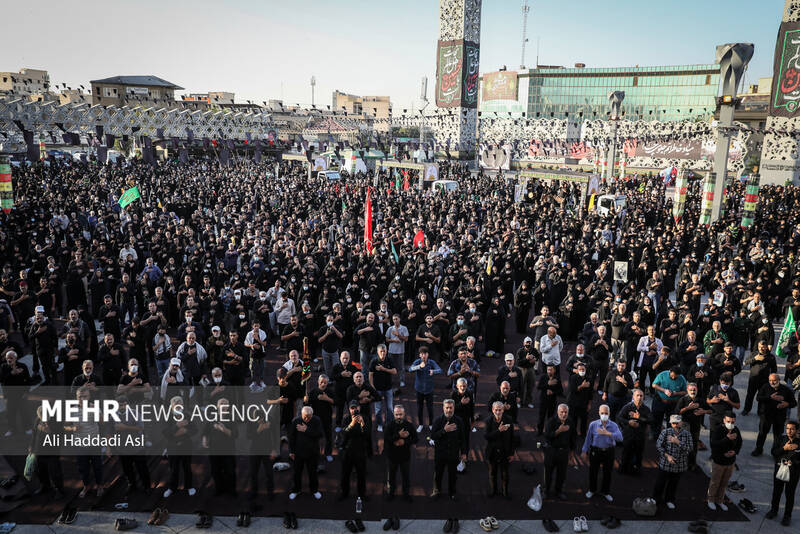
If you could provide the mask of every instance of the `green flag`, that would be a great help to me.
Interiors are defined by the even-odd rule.
[[[343,198],[341,206],[342,212],[346,211],[347,207],[346,203],[345,202]]]
[[[796,333],[796,326],[791,307],[789,307],[785,322],[777,343],[778,347],[777,348],[776,355],[782,358],[787,358],[788,353],[785,349],[787,346],[791,335]]]
[[[134,186],[123,193],[118,202],[121,207],[124,208],[135,200],[140,198],[140,193],[137,186]]]
[[[396,251],[393,241],[390,241],[391,245],[391,249],[392,255],[393,255],[396,262],[397,263],[399,264],[399,257],[397,252]]]

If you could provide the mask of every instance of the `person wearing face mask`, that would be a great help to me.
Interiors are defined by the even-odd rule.
[[[668,509],[674,510],[678,484],[682,474],[688,469],[688,459],[692,449],[692,439],[690,434],[683,426],[681,415],[675,413],[670,416],[669,427],[661,431],[656,442],[656,448],[659,454],[658,463],[658,473],[653,492],[653,498],[660,504],[664,503]]]
[[[530,337],[526,337],[523,341],[523,347],[518,350],[516,356],[516,362],[522,373],[522,404],[526,405],[530,408],[533,408],[533,389],[536,382],[536,374],[541,356],[539,352],[533,346],[533,342]],[[570,368],[568,364],[567,368]]]
[[[276,302],[274,307],[276,316],[277,331],[282,334],[290,322],[292,316],[296,316],[297,310],[294,300],[289,298],[285,291]]]
[[[794,505],[795,492],[800,478],[800,436],[798,432],[800,425],[797,421],[791,420],[785,423],[785,434],[773,444],[772,453],[775,463],[773,474],[773,489],[770,510],[766,513],[766,518],[771,519],[777,517],[782,495],[785,494],[784,514],[781,522],[782,526],[789,526],[791,522],[791,516]],[[786,465],[789,470],[789,481],[777,478],[778,469]]]
[[[757,457],[763,453],[763,448],[768,432],[772,429],[773,444],[778,442],[783,428],[788,415],[797,404],[792,390],[785,384],[781,383],[778,373],[773,373],[768,376],[768,383],[763,385],[757,394],[759,423],[759,428],[755,450],[750,454]]]
[[[736,458],[741,449],[742,443],[741,433],[736,426],[736,416],[732,411],[724,414],[723,423],[712,429],[710,435],[711,457],[712,462],[710,479],[707,494],[707,507],[713,511],[718,508],[723,511],[729,511],[725,501],[725,492],[731,477],[735,469]]]
[[[757,346],[757,350],[751,353],[745,364],[750,366],[750,373],[744,407],[742,415],[748,415],[752,408],[752,404],[757,392],[769,381],[769,375],[777,372],[777,361],[775,356],[770,350],[768,344],[764,341],[760,341]]]
[[[598,490],[598,477],[601,466],[603,471],[602,485],[599,493],[609,502],[614,501],[611,492],[611,483],[616,444],[622,442],[624,438],[617,424],[610,420],[610,409],[608,405],[604,404],[598,408],[599,419],[593,421],[589,424],[581,453],[588,458],[590,464],[589,475],[589,489],[585,495],[587,499],[591,499]]]
[[[334,315],[329,313],[325,318],[325,324],[315,334],[321,346],[321,354],[323,362],[323,367],[326,374],[332,375],[333,369],[336,364],[339,360],[339,352],[342,348],[343,330],[341,323],[337,323],[334,318]]]
[[[133,404],[137,404],[143,401],[147,397],[151,395],[152,391],[148,380],[141,374],[139,362],[135,357],[128,360],[128,372],[121,377],[117,390],[117,395],[123,395]]]
[[[693,445],[688,458],[688,469],[695,472],[698,468],[696,459],[699,442],[700,432],[706,414],[712,413],[712,411],[707,403],[706,398],[698,384],[691,382],[687,386],[687,394],[680,399],[675,408],[675,413],[681,415],[684,426],[687,426],[692,438]]]
[[[709,429],[713,431],[718,426],[722,424],[725,414],[740,408],[740,398],[737,390],[732,387],[733,381],[733,375],[729,372],[723,372],[719,378],[719,382],[710,388],[707,397],[707,402],[711,410],[709,418]]]
[[[406,417],[404,406],[398,404],[394,406],[393,419],[387,423],[385,430],[385,447],[384,452],[387,458],[386,487],[386,497],[390,502],[394,497],[397,486],[395,481],[398,468],[402,478],[402,485],[403,499],[409,502],[413,501],[410,495],[410,469],[411,447],[417,443],[418,434],[413,425]]]
[[[224,396],[228,398],[234,397],[233,392],[226,391],[229,389],[230,383],[224,378],[222,369],[219,367],[214,367],[211,371],[211,379],[209,383],[205,388],[204,398],[210,403],[216,404],[217,401]]]
[[[588,374],[586,362],[578,361],[575,365],[575,371],[570,377],[568,382],[567,403],[571,417],[575,425],[577,435],[586,436],[588,421],[587,419],[594,393],[592,381]]]

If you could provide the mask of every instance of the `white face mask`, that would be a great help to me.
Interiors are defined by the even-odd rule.
[[[130,368],[130,372],[133,373],[137,373],[138,369],[138,365],[131,365]]]
[[[582,377],[584,377],[586,373],[586,371],[578,371],[578,375]]]
[[[216,382],[217,384],[221,383],[222,379],[222,377],[220,376],[214,376],[212,377],[215,384]]]
[[[328,327],[332,327],[334,323],[331,321],[327,321],[326,323]]]
[[[735,428],[735,424],[733,423],[724,423],[725,428],[730,431],[731,431]]]
[[[246,315],[244,314],[240,314],[239,317],[241,319],[245,319]]]
[[[609,419],[609,415],[607,414],[600,414],[600,420],[603,422],[607,422]]]

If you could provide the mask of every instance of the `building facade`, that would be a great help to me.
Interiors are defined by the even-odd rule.
[[[212,106],[226,104],[234,104],[234,99],[235,95],[233,92],[213,91],[206,93],[192,93],[186,96],[181,97],[183,101],[194,102],[204,102]]]
[[[391,104],[389,96],[359,96],[345,93],[335,90],[332,96],[332,100],[331,111],[342,112],[362,118],[373,119],[391,119]],[[376,130],[389,132],[389,121],[377,121],[374,126]]]
[[[625,91],[625,97],[621,111],[623,117],[632,120],[680,121],[685,119],[704,120],[711,118],[714,114],[719,85],[719,66],[715,64],[642,67],[586,68],[578,63],[575,68],[553,67],[538,67],[519,75],[528,78],[528,101],[527,110],[529,118],[606,118],[608,111],[608,94],[613,91]]]
[[[92,105],[114,105],[118,106],[127,105],[144,105],[158,107],[173,107],[177,105],[174,99],[174,91],[184,89],[159,77],[149,76],[118,76],[91,81]]]
[[[30,96],[43,94],[48,92],[50,88],[50,80],[48,71],[44,70],[27,68],[23,68],[16,72],[0,72],[0,95],[15,96]]]

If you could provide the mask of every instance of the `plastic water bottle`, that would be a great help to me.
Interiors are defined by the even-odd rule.
[[[359,496],[356,501],[356,505],[355,510],[356,514],[360,516],[362,513],[363,507],[362,498]]]

